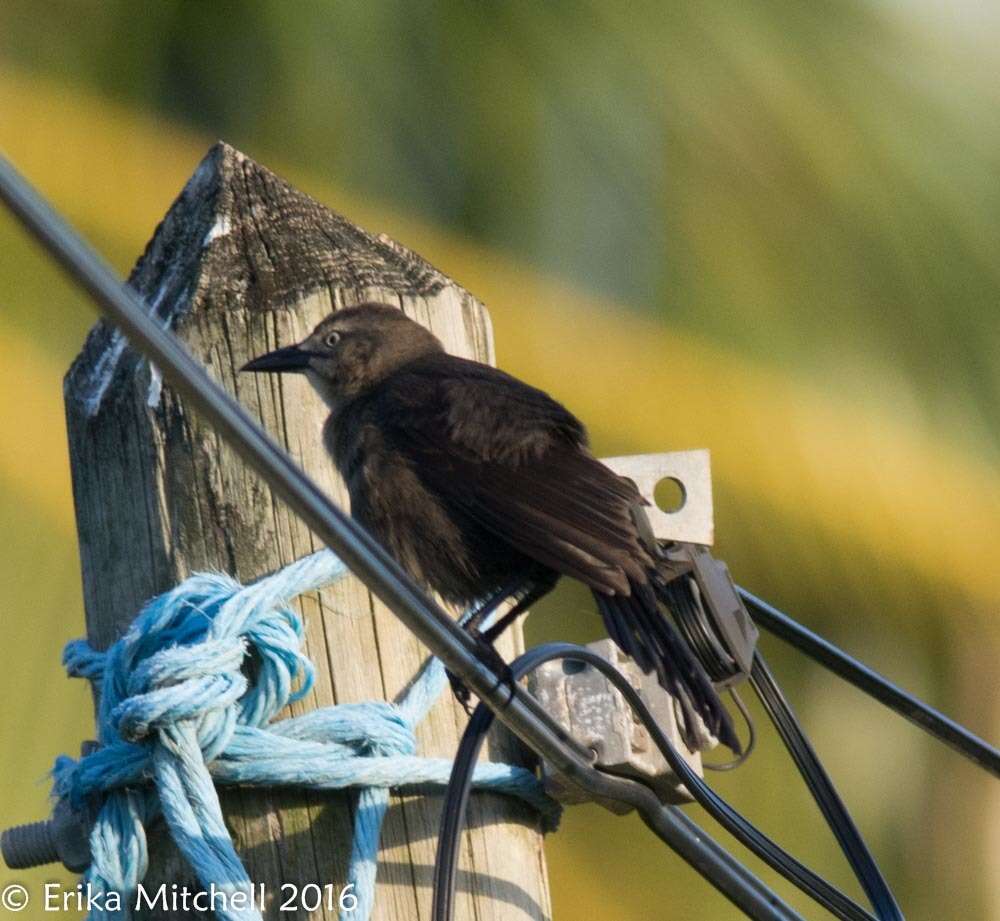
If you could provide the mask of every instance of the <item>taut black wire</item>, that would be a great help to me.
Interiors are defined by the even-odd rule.
[[[710,788],[690,767],[674,748],[628,679],[600,655],[584,647],[563,643],[553,643],[533,648],[517,658],[510,666],[514,681],[546,662],[555,659],[572,659],[585,662],[598,669],[626,699],[675,773],[698,803],[728,831],[769,865],[842,921],[876,921],[874,916],[789,854],[746,819]],[[471,787],[471,774],[485,736],[495,715],[482,704],[477,707],[465,731],[454,764],[444,806],[435,867],[432,921],[452,921],[459,838]],[[900,918],[898,914],[879,915],[880,921]]]
[[[753,611],[755,623],[766,629],[808,655],[830,670],[952,748],[996,777],[1000,777],[1000,751],[956,722],[894,684],[878,673],[745,589],[737,587],[737,591]]]
[[[802,729],[761,654],[758,650],[755,654],[750,679],[753,686],[779,733],[815,800],[879,918],[885,921],[902,921],[903,917],[898,905],[867,846]]]
[[[756,650],[749,664],[751,683],[761,700],[813,797],[878,916],[886,921],[901,921],[901,912],[871,853],[773,677],[768,669],[760,651]],[[689,588],[674,591],[674,602],[671,606],[679,625],[714,681],[726,681],[741,674],[738,664],[720,644],[708,614],[698,599],[695,583],[689,579]],[[727,763],[732,766],[739,765],[737,760]]]

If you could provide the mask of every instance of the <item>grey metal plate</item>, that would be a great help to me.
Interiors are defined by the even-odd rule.
[[[714,517],[711,481],[710,454],[707,449],[602,458],[602,462],[618,474],[633,480],[642,495],[652,504],[646,510],[654,535],[660,539],[710,545],[714,543]],[[682,505],[676,511],[666,512],[657,506],[654,497],[654,489],[663,479],[674,479],[680,486],[684,497]]]

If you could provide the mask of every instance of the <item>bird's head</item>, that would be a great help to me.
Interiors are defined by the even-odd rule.
[[[409,318],[398,308],[378,303],[368,303],[332,313],[320,322],[308,337],[297,344],[272,351],[248,362],[240,371],[275,373],[304,373],[327,404],[333,408],[375,386],[402,366],[424,355],[444,351],[440,341],[430,332]]]

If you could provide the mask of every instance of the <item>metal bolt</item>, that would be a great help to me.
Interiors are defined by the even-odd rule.
[[[4,831],[0,837],[0,848],[5,864],[11,869],[23,869],[47,864],[59,860],[58,850],[52,834],[50,819],[12,827]]]
[[[25,869],[61,861],[71,872],[83,872],[90,864],[89,834],[93,817],[73,808],[66,798],[60,798],[48,819],[9,828],[0,835],[0,852],[9,869]],[[81,756],[85,756],[96,748],[96,742],[88,741],[81,746]]]

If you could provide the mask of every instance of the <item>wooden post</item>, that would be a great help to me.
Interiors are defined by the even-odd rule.
[[[326,412],[303,378],[237,374],[236,369],[252,357],[302,338],[327,312],[372,298],[392,303],[434,331],[452,353],[493,361],[491,330],[486,310],[472,296],[412,252],[384,236],[374,236],[330,211],[233,149],[220,143],[209,152],[160,225],[129,281],[216,380],[253,412],[321,487],[346,506],[346,493],[321,445],[320,428]],[[149,598],[198,570],[220,569],[248,582],[320,547],[316,538],[179,398],[117,332],[101,322],[93,331],[66,378],[66,406],[89,639],[100,648],[108,647]],[[316,689],[293,709],[297,713],[333,703],[393,699],[414,675],[427,652],[357,580],[352,579],[301,601],[307,651],[317,668]],[[272,901],[282,883],[345,883],[354,796],[242,789],[223,791],[222,802],[234,840],[253,881],[265,884]],[[476,794],[471,807],[455,917],[508,921],[551,917],[538,821],[525,806],[506,797]],[[381,921],[410,921],[428,916],[440,797],[403,796],[394,798],[383,831],[375,915]],[[417,731],[420,754],[452,757],[466,717],[450,698],[439,703]],[[161,828],[150,833],[150,871],[146,882],[199,886]],[[498,733],[485,757],[527,764],[512,738]],[[505,637],[505,656],[521,647],[516,628]],[[267,916],[280,917],[274,900]]]

